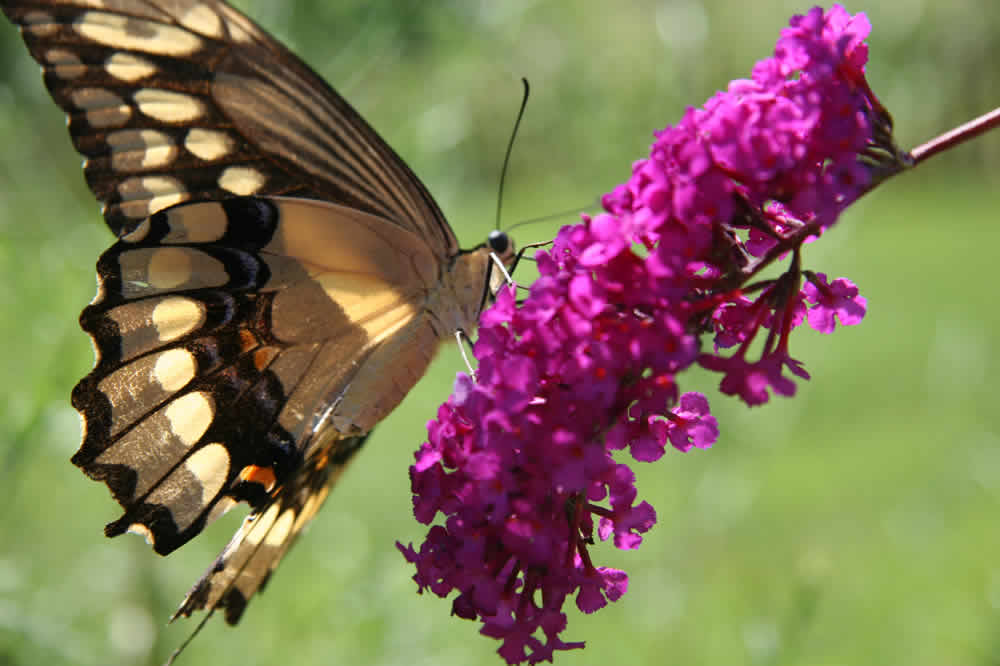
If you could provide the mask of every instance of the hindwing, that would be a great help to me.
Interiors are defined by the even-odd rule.
[[[98,263],[99,294],[81,315],[81,325],[93,338],[98,362],[73,391],[73,403],[84,418],[83,444],[72,460],[93,478],[105,482],[125,512],[105,529],[108,537],[130,531],[144,535],[158,553],[167,554],[191,539],[210,521],[240,501],[254,509],[246,523],[178,612],[223,605],[232,623],[327,494],[330,485],[377,421],[390,411],[423,372],[437,344],[437,336],[417,307],[434,276],[413,271],[426,263],[430,252],[405,231],[381,228],[377,218],[335,205],[309,200],[238,198],[176,206],[151,216],[102,255]],[[394,333],[403,329],[421,350],[401,374],[386,367],[385,382],[404,382],[395,389],[361,373],[396,355]]]
[[[345,438],[336,436],[323,444],[320,453],[301,469],[294,483],[264,510],[251,513],[218,558],[193,587],[173,617],[189,616],[197,610],[223,608],[226,623],[236,624],[253,594],[264,586],[284,554],[321,506],[346,464],[367,439],[366,435]]]

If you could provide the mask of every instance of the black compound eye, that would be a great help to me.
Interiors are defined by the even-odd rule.
[[[504,231],[494,230],[488,235],[488,244],[491,250],[499,255],[502,255],[506,253],[510,247],[510,241],[509,237]]]

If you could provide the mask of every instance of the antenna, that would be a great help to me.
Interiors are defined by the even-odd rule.
[[[530,90],[530,86],[528,80],[524,77],[521,79],[524,89],[522,101],[512,132],[510,136],[504,159],[499,182],[496,216],[495,228],[499,229],[501,216],[505,179],[514,142],[529,98]]]
[[[598,199],[587,205],[568,209],[563,211],[538,217],[523,220],[516,223],[505,229],[505,233],[526,225],[552,221],[582,213],[595,214],[602,210],[599,198]]]

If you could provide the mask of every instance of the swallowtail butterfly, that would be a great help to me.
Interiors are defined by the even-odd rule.
[[[174,617],[219,609],[233,625],[323,501],[348,460],[423,374],[441,340],[474,326],[484,298],[491,250],[510,260],[509,243],[501,233],[489,245],[465,252],[423,184],[354,109],[298,58],[242,14],[220,0],[3,0],[0,9],[17,24],[55,102],[68,114],[71,140],[85,159],[85,177],[118,241],[98,260],[98,294],[79,319],[96,347],[96,366],[74,389],[71,402],[84,418],[83,444],[71,460],[89,476],[106,484],[125,512],[104,529],[109,537],[132,531],[143,535],[160,555],[173,552],[237,502],[249,503],[250,514],[225,549],[189,592]]]

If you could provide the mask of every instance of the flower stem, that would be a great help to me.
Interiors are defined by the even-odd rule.
[[[937,154],[967,141],[1000,125],[1000,107],[949,131],[913,149],[910,153],[914,166]]]

